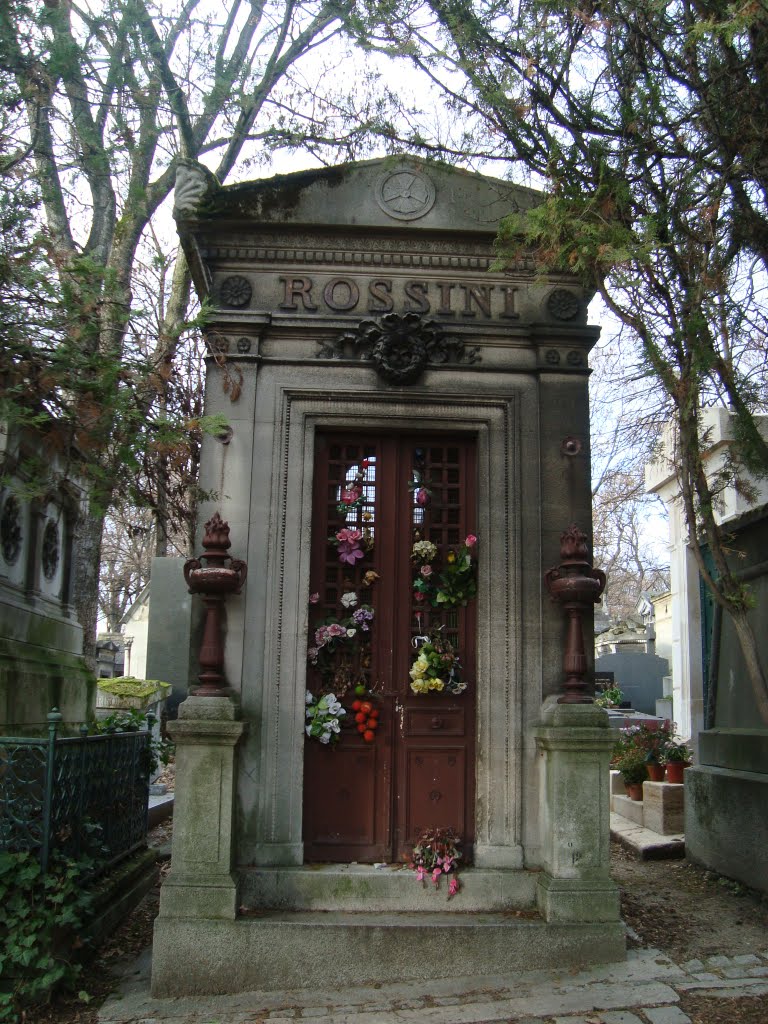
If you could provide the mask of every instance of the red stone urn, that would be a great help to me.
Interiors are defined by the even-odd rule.
[[[553,600],[562,606],[568,617],[568,628],[565,645],[563,662],[565,675],[564,694],[558,699],[558,703],[572,704],[593,703],[593,693],[588,693],[586,679],[587,663],[582,630],[582,618],[586,609],[599,601],[606,584],[606,576],[601,570],[593,568],[589,560],[586,535],[573,523],[561,536],[561,564],[548,570],[544,575],[545,583]]]
[[[221,614],[224,601],[229,594],[239,593],[247,577],[247,564],[243,561],[231,558],[228,552],[231,543],[229,537],[229,526],[216,512],[205,525],[205,533],[202,542],[205,552],[201,557],[207,564],[202,566],[201,559],[194,558],[186,561],[183,572],[190,593],[202,595],[205,606],[206,617],[198,659],[202,670],[198,676],[201,685],[196,688],[194,696],[221,696],[225,682],[223,671],[224,656],[223,652]]]

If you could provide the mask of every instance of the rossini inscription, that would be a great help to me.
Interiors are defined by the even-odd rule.
[[[339,276],[320,278],[303,275],[279,275],[279,301],[276,308],[285,311],[307,313],[361,313],[386,314],[398,309],[406,313],[431,314],[449,318],[520,319],[517,307],[518,288],[514,285],[465,282],[437,279],[408,279],[385,277],[366,278]]]

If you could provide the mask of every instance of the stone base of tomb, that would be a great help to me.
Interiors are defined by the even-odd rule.
[[[617,889],[608,876],[608,758],[612,743],[604,712],[590,706],[550,706],[536,735],[544,770],[546,800],[541,809],[545,864],[534,870],[475,867],[460,872],[461,891],[449,901],[446,877],[437,888],[420,885],[407,867],[363,865],[275,866],[231,871],[232,773],[236,743],[242,729],[225,700],[184,704],[173,730],[182,767],[171,871],[164,885],[154,934],[152,988],[154,996],[235,993],[239,991],[370,984],[533,969],[541,966],[569,968],[624,959],[626,938],[619,917]]]
[[[428,913],[424,914],[372,914],[328,912],[270,913],[256,918],[241,917],[235,921],[157,918],[153,946],[152,993],[157,997],[232,993],[257,990],[358,985],[480,974],[498,974],[541,967],[573,967],[624,959],[624,929],[618,922],[590,924],[547,923],[540,918],[516,918],[507,914]]]

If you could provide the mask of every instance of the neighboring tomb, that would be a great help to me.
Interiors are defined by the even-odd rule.
[[[561,534],[572,522],[590,528],[587,356],[599,332],[585,322],[588,298],[567,274],[541,279],[525,254],[504,271],[490,271],[499,221],[538,202],[533,191],[440,165],[398,158],[306,172],[221,189],[185,164],[174,210],[199,296],[211,305],[206,413],[224,415],[229,428],[204,443],[200,486],[217,497],[202,509],[201,523],[216,509],[229,524],[232,555],[247,562],[247,582],[225,605],[225,690],[187,698],[170,730],[178,746],[174,858],[162,894],[153,952],[153,990],[161,994],[384,980],[618,959],[625,953],[616,890],[608,874],[608,759],[612,744],[604,711],[587,704],[556,704],[562,690],[564,619],[543,589],[543,572],[561,561]],[[403,865],[423,829],[451,827],[472,867],[461,873],[463,890],[449,903],[420,887]],[[331,726],[313,732],[320,695],[332,690],[362,727],[343,725],[334,750]],[[442,690],[431,688],[422,638],[429,633],[443,666]],[[206,680],[217,662],[211,631],[205,633]],[[206,545],[223,544],[222,523],[210,517]],[[372,711],[355,710],[356,687]]]
[[[0,428],[0,460],[3,482],[0,492],[0,731],[7,735],[38,733],[47,729],[46,715],[55,706],[63,715],[64,724],[85,721],[94,699],[95,680],[82,659],[82,630],[69,603],[77,520],[83,508],[83,492],[69,466],[29,432],[21,433]],[[48,486],[31,488],[29,468],[43,464]]]

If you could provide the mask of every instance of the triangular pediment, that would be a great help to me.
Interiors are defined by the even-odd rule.
[[[200,211],[204,218],[296,225],[354,226],[392,229],[464,232],[495,232],[501,219],[512,212],[529,208],[540,200],[540,193],[527,188],[444,164],[403,157],[388,157],[371,161],[303,171],[224,187],[210,194]]]

